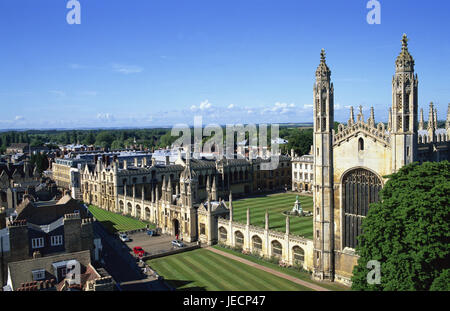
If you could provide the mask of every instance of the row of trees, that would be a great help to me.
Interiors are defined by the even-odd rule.
[[[161,148],[172,145],[178,137],[171,135],[171,129],[114,129],[112,130],[54,130],[42,131],[4,132],[0,134],[0,152],[4,153],[7,147],[13,143],[28,143],[33,147],[46,145],[52,148],[58,145],[75,144],[95,145],[112,150],[117,149],[122,149],[127,146],[136,145],[142,145],[144,149]],[[280,146],[282,153],[289,153],[292,148],[300,155],[308,153],[313,142],[312,136],[313,132],[312,129],[293,127],[280,127],[280,137],[289,141],[288,144]],[[267,145],[270,146],[271,132],[271,128],[267,127]],[[222,127],[224,144],[226,140],[226,128]],[[191,128],[191,138],[193,142],[194,131]],[[204,137],[203,141],[210,139],[210,137]],[[237,142],[237,136],[235,133],[235,145]],[[247,131],[246,138],[247,140],[249,135]]]

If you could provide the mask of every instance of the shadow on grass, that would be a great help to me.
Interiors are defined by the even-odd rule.
[[[176,280],[164,279],[164,281],[174,288],[175,288],[176,291],[206,291],[206,287],[195,286],[183,288],[180,287],[182,287],[194,282],[195,281],[183,280]]]
[[[114,234],[118,232],[118,230],[114,227],[115,223],[108,220],[103,220],[105,221],[99,221],[99,222],[110,234]]]

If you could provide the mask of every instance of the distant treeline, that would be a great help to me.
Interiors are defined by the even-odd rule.
[[[149,149],[156,148],[163,148],[171,145],[179,137],[171,136],[171,129],[165,128],[158,129],[124,129],[92,130],[40,130],[10,131],[0,133],[0,152],[4,153],[7,147],[14,143],[28,143],[31,147],[45,146],[56,149],[58,145],[80,144],[89,145],[93,145],[112,150],[122,149],[128,146],[134,145]],[[281,153],[290,153],[290,149],[294,149],[297,154],[302,155],[308,153],[313,142],[313,130],[310,128],[299,127],[298,125],[280,125],[279,133],[280,138],[288,140],[288,144],[280,145]],[[270,126],[267,127],[267,145],[270,146],[271,132]],[[226,130],[223,126],[223,140],[226,141]],[[211,137],[203,137],[204,142]],[[235,137],[235,143],[237,143],[237,134]],[[245,137],[248,139],[248,132]],[[193,138],[193,129],[191,133]]]

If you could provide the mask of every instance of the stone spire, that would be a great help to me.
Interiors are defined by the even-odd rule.
[[[427,128],[428,130],[433,129],[434,131],[435,127],[434,120],[435,120],[434,115],[434,109],[433,104],[434,103],[430,102],[429,107],[429,113],[428,124]]]
[[[435,108],[434,111],[434,121],[433,119],[434,123],[434,129],[437,130],[437,108]]]
[[[267,230],[268,232],[269,228],[269,214],[268,209],[266,209],[265,218],[265,230]]]
[[[169,203],[172,199],[172,194],[173,190],[171,177],[170,175],[168,180],[167,187],[167,200]]]
[[[354,111],[353,106],[350,106],[350,116],[348,122],[348,126],[350,126],[354,124],[355,122],[354,115]]]
[[[370,116],[368,120],[368,124],[372,127],[376,126],[375,125],[374,109],[372,106],[370,109]]]
[[[435,120],[434,115],[434,109],[433,104],[434,103],[430,102],[429,109],[429,116],[427,128],[428,134],[428,141],[431,142],[435,142],[435,128],[436,128],[434,120]]]
[[[423,108],[420,109],[419,126],[418,124],[419,128],[417,129],[422,130],[424,129],[424,121],[423,112]]]
[[[211,191],[210,180],[210,176],[208,175],[204,176],[206,177],[206,187],[207,197],[209,201],[211,198]]]
[[[402,48],[400,53],[396,60],[396,72],[414,72],[414,60],[408,50],[408,39],[406,35],[404,33],[401,41],[402,43]]]
[[[290,233],[290,217],[288,216],[286,216],[286,234],[289,235]]]
[[[326,56],[325,51],[323,48],[321,51],[321,59],[318,67],[316,71],[316,77],[319,81],[319,79],[324,80],[329,80],[330,78],[331,72],[329,68],[326,63]]]
[[[213,181],[212,182],[211,197],[212,201],[216,201],[218,200],[218,196],[216,182],[216,176],[213,176],[212,179]]]
[[[229,207],[230,215],[229,213],[230,221],[233,221],[233,212],[232,197],[232,193],[230,189],[229,200]]]
[[[359,108],[359,112],[357,116],[357,122],[360,123],[361,121],[361,124],[364,120],[363,112],[362,109],[362,105],[360,105]]]

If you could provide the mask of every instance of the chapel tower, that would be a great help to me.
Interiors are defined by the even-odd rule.
[[[333,280],[334,276],[334,247],[333,208],[334,204],[333,197],[333,152],[332,148],[333,140],[334,116],[334,89],[330,78],[331,72],[326,63],[325,56],[325,52],[322,48],[321,55],[321,60],[316,72],[316,81],[313,88],[314,100],[314,151],[315,155],[314,160],[314,220],[313,224],[314,230],[314,272],[313,277],[317,279],[324,279]]]
[[[418,124],[418,81],[417,74],[414,74],[414,60],[408,50],[408,40],[405,33],[402,39],[402,49],[396,60],[396,70],[392,80],[392,116],[390,121],[392,125],[391,133],[392,161],[392,171],[395,172],[405,165],[416,161],[417,157],[417,146],[418,140],[417,136]]]

